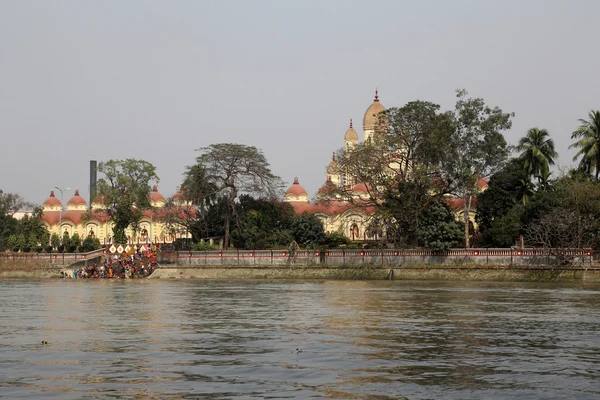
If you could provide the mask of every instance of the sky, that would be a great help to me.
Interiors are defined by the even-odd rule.
[[[383,106],[400,107],[412,100],[427,100],[452,110],[457,89],[466,88],[471,96],[483,98],[487,104],[515,114],[512,129],[504,134],[512,145],[532,127],[546,128],[555,142],[561,168],[574,166],[571,134],[581,118],[586,118],[590,110],[600,108],[600,60],[598,28],[599,1],[510,0],[494,1],[470,0],[439,1],[363,0],[203,0],[154,1],[150,0],[58,1],[2,0],[0,4],[0,190],[19,194],[32,203],[41,204],[54,186],[72,189],[64,194],[65,203],[77,187],[84,198],[89,199],[89,161],[134,158],[152,162],[160,179],[159,190],[166,197],[175,194],[187,165],[194,164],[198,148],[223,142],[253,145],[263,151],[273,171],[289,185],[296,175],[311,197],[326,180],[325,169],[333,152],[343,146],[343,138],[351,117],[362,141],[362,118],[377,89]]]

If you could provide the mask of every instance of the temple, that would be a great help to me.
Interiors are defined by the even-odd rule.
[[[285,192],[284,201],[288,202],[298,214],[305,213],[313,214],[319,218],[323,224],[325,231],[329,233],[337,232],[355,241],[377,240],[379,237],[369,236],[366,228],[372,215],[376,208],[372,206],[357,207],[350,203],[330,194],[335,192],[337,188],[342,187],[354,197],[355,201],[369,197],[365,183],[357,182],[355,178],[341,170],[336,160],[335,151],[326,169],[326,181],[316,194],[316,201],[310,202],[308,193],[301,185],[298,178],[294,178],[293,184]],[[382,121],[380,113],[386,110],[379,98],[379,94],[376,89],[374,99],[365,112],[363,118],[363,143],[371,140],[378,130]],[[359,135],[353,126],[353,122],[350,118],[349,127],[344,135],[344,149],[350,150],[359,144]],[[463,221],[464,216],[463,199],[449,196],[448,201],[458,221]],[[469,220],[475,229],[476,198],[473,202],[469,216]],[[487,180],[479,179],[478,186],[481,191],[487,189]]]
[[[334,152],[325,172],[325,182],[316,194],[316,201],[311,201],[307,192],[301,185],[297,177],[285,193],[283,200],[291,205],[297,214],[308,213],[313,214],[319,218],[326,232],[330,233],[337,232],[354,241],[376,240],[381,238],[368,235],[366,227],[376,207],[367,205],[357,208],[356,202],[368,198],[368,187],[340,169]],[[92,203],[90,207],[76,189],[74,195],[66,202],[66,209],[53,191],[42,205],[43,211],[42,219],[50,233],[57,233],[60,237],[66,233],[71,236],[76,232],[83,239],[90,237],[98,238],[101,244],[112,244],[112,224],[100,199]],[[166,213],[186,209],[187,215],[195,209],[185,200],[180,190],[173,197],[174,208],[167,211],[165,198],[155,185],[149,195],[152,209],[144,211],[139,232],[134,232],[130,227],[126,231],[130,244],[149,243],[169,243],[181,238],[190,238],[191,234],[182,227],[167,226],[163,221]],[[371,140],[381,126],[380,112],[387,110],[379,100],[379,95],[376,90],[374,99],[365,112],[363,118],[363,143]],[[359,135],[353,126],[352,118],[343,137],[344,149],[349,150],[359,145]],[[455,197],[448,197],[449,203],[453,209],[458,220],[463,221],[463,200]],[[354,204],[334,194],[341,186],[354,197]],[[475,230],[476,198],[473,202],[469,218]],[[481,191],[487,189],[487,181],[483,178],[477,183]]]
[[[76,188],[74,195],[66,202],[66,210],[61,202],[55,195],[54,191],[50,191],[50,195],[42,205],[42,220],[51,234],[55,233],[62,237],[66,232],[71,237],[75,232],[83,239],[89,237],[98,238],[101,244],[112,244],[112,225],[101,199],[95,201],[89,206]],[[161,222],[167,212],[175,212],[179,209],[188,208],[193,209],[189,203],[183,199],[183,194],[179,190],[173,197],[173,205],[178,206],[167,211],[165,197],[158,191],[158,187],[154,186],[149,196],[152,208],[144,211],[139,232],[135,232],[130,227],[125,231],[130,244],[151,243],[171,243],[178,238],[192,238],[187,230],[171,227],[167,227],[165,223]]]

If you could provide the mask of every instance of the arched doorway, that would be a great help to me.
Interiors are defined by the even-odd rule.
[[[358,225],[355,222],[351,227],[350,234],[351,240],[359,240],[360,236],[359,233],[360,233]]]

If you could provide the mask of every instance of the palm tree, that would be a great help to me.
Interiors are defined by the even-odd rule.
[[[519,157],[526,172],[529,176],[537,177],[539,181],[544,176],[548,176],[549,172],[549,166],[554,164],[554,158],[559,157],[554,147],[554,142],[549,136],[548,130],[543,129],[531,128],[524,137],[520,139],[516,149],[521,152]]]
[[[596,182],[600,173],[600,110],[593,111],[589,111],[588,120],[579,119],[580,125],[571,135],[571,139],[580,139],[568,147],[571,148],[578,148],[579,150],[575,155],[573,159],[574,161],[581,157],[579,169],[591,174],[594,170]]]

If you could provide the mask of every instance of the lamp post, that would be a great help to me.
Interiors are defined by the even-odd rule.
[[[70,188],[62,189],[57,186],[55,186],[56,189],[60,191],[61,195],[60,196],[61,207],[59,217],[59,222],[58,231],[59,237],[61,236],[60,233],[60,227],[62,220],[63,202],[63,192],[66,192],[71,189]]]

